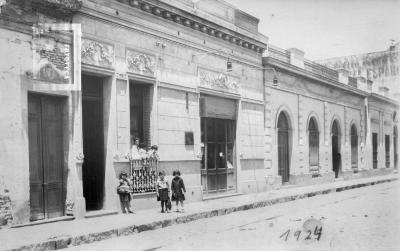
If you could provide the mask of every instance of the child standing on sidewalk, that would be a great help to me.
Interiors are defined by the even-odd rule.
[[[119,194],[122,210],[122,211],[124,214],[128,212],[129,213],[133,213],[130,206],[131,198],[131,192],[132,192],[131,188],[131,184],[127,177],[127,175],[125,172],[121,172],[120,175],[119,185],[117,189],[117,193]]]
[[[166,211],[168,213],[169,211],[167,206],[167,202],[170,200],[169,195],[169,184],[167,178],[165,177],[165,173],[166,172],[162,171],[160,172],[159,173],[159,177],[157,181],[157,187],[156,192],[157,190],[157,196],[161,202],[161,209],[162,209],[161,213],[163,213]],[[165,211],[164,210],[164,205],[165,207]]]
[[[183,180],[180,176],[181,174],[179,170],[176,170],[172,172],[174,177],[171,183],[172,197],[172,201],[176,201],[176,212],[180,212],[178,211],[184,212],[183,203],[184,199],[185,201],[185,197],[184,193],[186,193],[185,185],[184,184]],[[179,210],[179,201],[181,205],[181,210]]]

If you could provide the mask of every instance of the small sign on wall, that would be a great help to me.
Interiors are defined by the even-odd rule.
[[[194,145],[194,136],[193,132],[189,131],[186,131],[188,132],[185,132],[185,145]]]

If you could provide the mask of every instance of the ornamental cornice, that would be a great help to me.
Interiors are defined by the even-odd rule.
[[[119,2],[125,4],[163,19],[171,21],[179,25],[187,27],[196,31],[221,40],[230,44],[253,51],[257,53],[262,54],[266,48],[266,44],[244,36],[236,32],[223,27],[219,26],[204,19],[190,14],[186,14],[182,11],[166,5],[161,6],[161,3],[157,2],[150,2],[146,0],[116,0]]]

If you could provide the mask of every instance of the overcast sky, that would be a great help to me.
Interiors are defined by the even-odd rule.
[[[305,57],[314,60],[377,51],[386,50],[390,44],[390,38],[400,42],[400,0],[224,0],[240,9],[260,19],[259,32],[268,36],[271,44],[285,49],[295,47],[305,51]]]

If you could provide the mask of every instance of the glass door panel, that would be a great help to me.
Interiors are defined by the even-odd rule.
[[[202,182],[205,193],[224,192],[228,190],[234,190],[236,186],[236,176],[234,164],[234,141],[235,121],[215,118],[201,118],[201,134],[202,146],[204,143],[204,151],[202,155]]]

